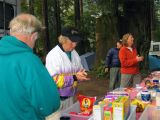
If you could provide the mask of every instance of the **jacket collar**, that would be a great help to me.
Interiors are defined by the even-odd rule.
[[[63,45],[59,44],[58,45],[61,49],[64,53],[65,51],[62,46]]]

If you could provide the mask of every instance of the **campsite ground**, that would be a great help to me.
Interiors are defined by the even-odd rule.
[[[97,98],[100,98],[104,96],[108,89],[108,81],[107,77],[102,79],[102,78],[100,79],[93,76],[91,76],[91,80],[89,81],[81,82],[78,87],[78,93],[89,96],[97,96]]]
[[[102,79],[97,78],[93,75],[91,75],[91,80],[89,81],[79,83],[78,88],[78,93],[89,96],[97,96],[97,98],[100,98],[104,96],[107,92],[108,91],[109,77],[106,76],[105,78],[100,78]],[[147,73],[145,73],[141,72],[144,73],[140,75],[142,75],[142,79],[147,76]]]

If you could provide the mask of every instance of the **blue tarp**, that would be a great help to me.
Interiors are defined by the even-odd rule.
[[[151,71],[160,70],[160,58],[159,58],[155,56],[149,55],[149,70]]]
[[[94,52],[90,52],[85,54],[80,56],[81,57],[81,61],[84,68],[88,71],[92,69],[95,58],[95,53]],[[160,70],[160,58],[159,58],[155,56],[150,55],[148,56],[149,60],[149,70],[152,71]]]

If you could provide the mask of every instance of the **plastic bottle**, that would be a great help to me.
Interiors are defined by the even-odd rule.
[[[157,109],[159,109],[160,111],[160,90],[157,90],[156,93],[156,105]]]

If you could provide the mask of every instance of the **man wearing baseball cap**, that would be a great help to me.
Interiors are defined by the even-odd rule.
[[[59,43],[57,46],[56,46],[47,54],[46,59],[46,67],[48,70],[53,79],[56,83],[58,88],[61,100],[61,110],[63,110],[73,104],[73,96],[75,95],[77,88],[77,81],[82,81],[89,80],[89,78],[87,78],[87,74],[83,68],[81,62],[80,58],[78,54],[75,49],[75,47],[78,45],[76,44],[82,40],[82,39],[80,34],[78,30],[72,27],[66,27],[68,28],[63,28],[61,34],[58,39]]]

